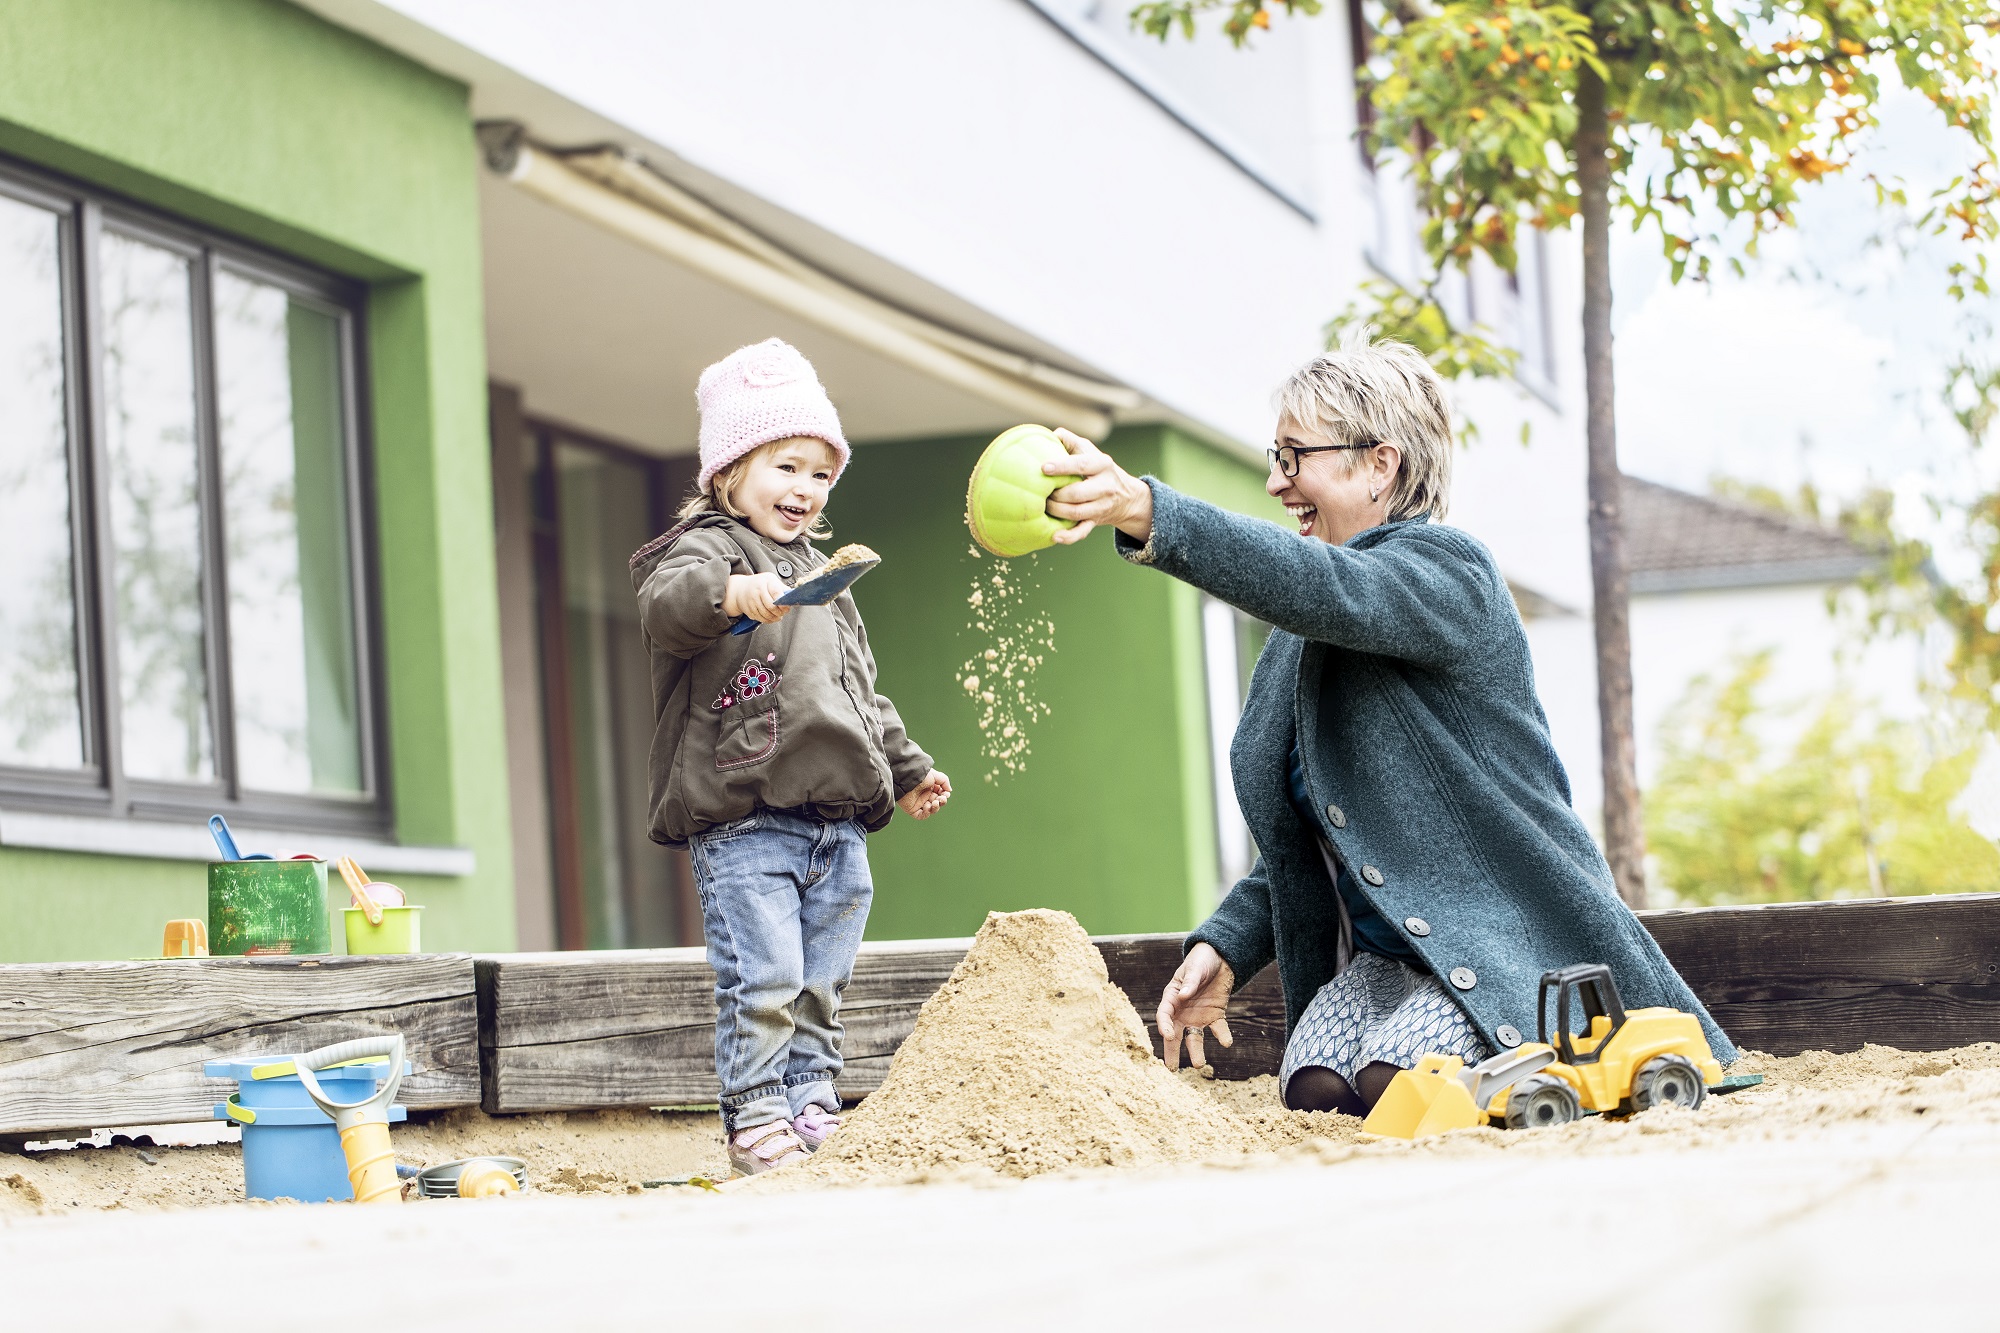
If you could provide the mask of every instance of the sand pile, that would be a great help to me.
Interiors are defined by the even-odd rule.
[[[769,1187],[932,1178],[963,1173],[1017,1178],[1074,1168],[1180,1163],[1257,1150],[1264,1144],[1238,1116],[1213,1098],[1175,1078],[1153,1054],[1144,1028],[1125,994],[1109,981],[1102,958],[1073,916],[1056,910],[990,914],[968,954],[923,1009],[882,1085],[854,1112],[846,1128],[809,1162],[758,1178],[756,1185]]]

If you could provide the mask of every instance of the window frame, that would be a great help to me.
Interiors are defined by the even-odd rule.
[[[0,198],[50,210],[58,221],[73,612],[83,763],[76,770],[0,765],[0,807],[137,820],[181,822],[219,812],[252,828],[387,835],[392,827],[381,627],[373,442],[366,411],[366,283],[309,267],[225,232],[180,219],[111,192],[0,156]],[[223,271],[276,287],[336,320],[342,415],[342,472],[348,492],[346,523],[353,622],[362,791],[353,796],[245,791],[238,772],[231,653],[214,308],[216,280]],[[210,780],[179,782],[127,776],[122,760],[117,632],[103,375],[104,335],[99,241],[107,232],[172,251],[189,263],[203,643],[214,772]]]

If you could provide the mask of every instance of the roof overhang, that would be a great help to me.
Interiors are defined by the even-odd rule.
[[[529,410],[662,453],[693,447],[692,384],[701,367],[740,344],[775,335],[793,342],[815,362],[857,440],[977,432],[1033,418],[1091,433],[1124,421],[1165,421],[1248,459],[1255,452],[1228,434],[1134,390],[1082,359],[681,157],[673,151],[377,0],[295,0],[303,7],[468,86],[473,116],[483,125],[519,125],[530,170],[484,173],[480,186],[490,374],[529,389]],[[853,298],[844,303],[891,311],[941,336],[912,340],[829,312],[842,302],[785,300],[799,289],[754,263],[699,263],[693,250],[724,251],[659,209],[596,172],[575,170],[577,149],[597,166],[616,161],[719,218]],[[935,344],[955,338],[991,353],[982,360]]]

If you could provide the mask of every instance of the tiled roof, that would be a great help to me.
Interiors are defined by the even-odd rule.
[[[1875,560],[1868,552],[1837,531],[1738,502],[1698,495],[1627,475],[1622,490],[1627,559],[1632,593],[1664,592],[1696,589],[1847,581],[1865,571]]]

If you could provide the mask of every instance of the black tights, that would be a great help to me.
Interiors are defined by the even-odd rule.
[[[1283,1089],[1283,1101],[1288,1110],[1329,1111],[1355,1116],[1365,1116],[1374,1106],[1400,1069],[1396,1065],[1377,1061],[1360,1068],[1352,1084],[1333,1069],[1315,1065],[1303,1066],[1294,1072]]]

